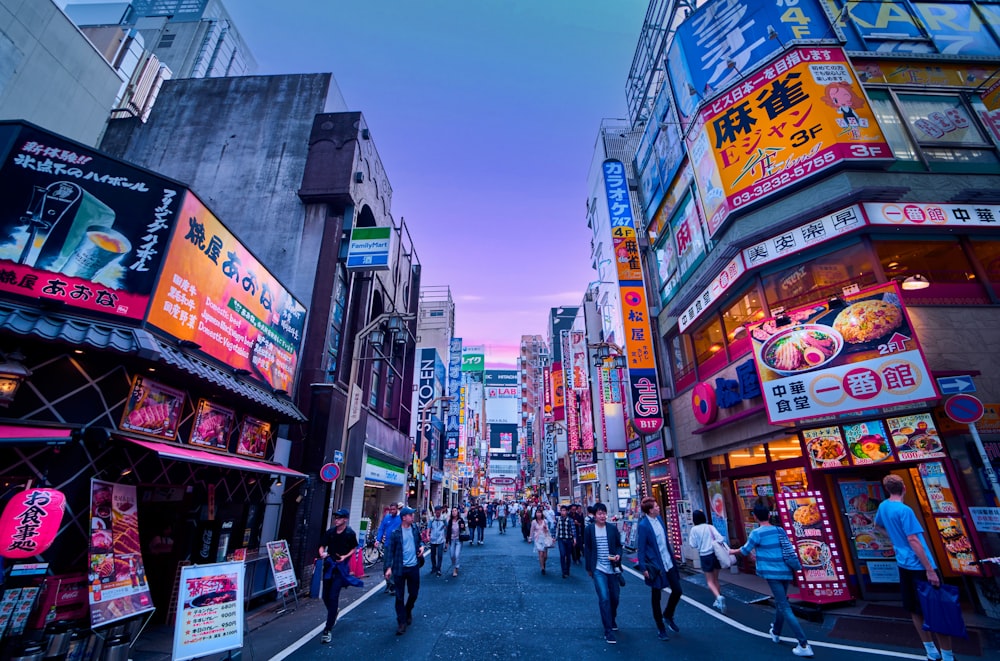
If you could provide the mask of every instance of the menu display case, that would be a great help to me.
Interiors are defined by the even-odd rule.
[[[982,569],[975,563],[978,559],[972,544],[955,494],[942,462],[927,462],[910,469],[910,476],[915,486],[915,491],[926,519],[934,522],[928,533],[929,541],[935,548],[935,555],[938,559],[942,574],[954,576],[959,575],[982,576]]]

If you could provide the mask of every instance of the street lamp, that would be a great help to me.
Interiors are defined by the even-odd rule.
[[[421,407],[420,416],[420,425],[419,429],[420,437],[420,441],[418,449],[418,459],[423,463],[429,450],[428,431],[428,414],[438,402],[442,403],[442,411],[445,412],[449,409],[450,402],[454,401],[454,397],[448,396],[438,396],[428,402]],[[423,472],[423,479],[417,482],[417,502],[418,508],[423,508],[423,484],[428,478],[426,467]]]

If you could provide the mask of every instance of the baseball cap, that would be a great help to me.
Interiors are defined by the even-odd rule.
[[[400,515],[403,516],[410,515],[415,513],[415,509],[408,507],[403,507],[400,511]]]
[[[344,508],[340,508],[333,513],[333,517],[338,518],[349,518],[350,514],[348,509]]]

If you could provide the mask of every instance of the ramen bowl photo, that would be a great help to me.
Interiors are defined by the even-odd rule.
[[[809,371],[826,365],[840,353],[844,345],[844,341],[840,333],[831,327],[818,324],[809,324],[790,327],[770,337],[761,348],[761,360],[769,368],[779,374],[789,376]]]

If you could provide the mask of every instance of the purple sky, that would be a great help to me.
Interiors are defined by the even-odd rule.
[[[521,334],[544,334],[550,307],[579,304],[587,284],[592,280],[585,212],[587,175],[602,117],[625,117],[625,83],[648,0],[359,0],[226,0],[226,5],[258,61],[260,74],[333,72],[350,109],[363,111],[393,189],[392,214],[407,221],[423,270],[423,285],[449,285],[456,304],[456,334],[467,344],[486,344],[488,363],[514,365]]]

